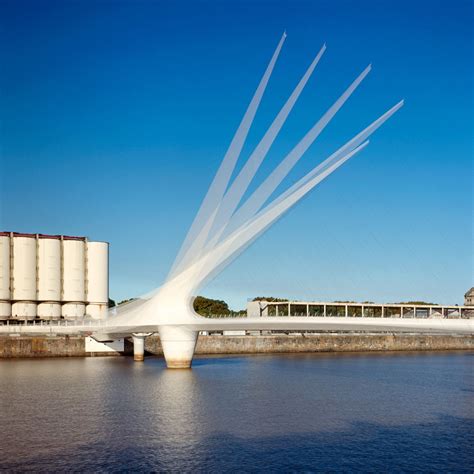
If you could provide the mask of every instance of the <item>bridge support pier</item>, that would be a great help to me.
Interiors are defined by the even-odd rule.
[[[183,369],[191,367],[193,357],[198,335],[199,332],[176,326],[159,326],[159,333],[164,356],[166,361],[167,367],[171,369]]]
[[[144,346],[145,338],[150,334],[138,333],[137,333],[132,335],[133,340],[134,360],[135,361],[144,361]]]

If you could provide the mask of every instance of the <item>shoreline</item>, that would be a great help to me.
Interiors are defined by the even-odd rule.
[[[216,335],[199,336],[195,352],[195,356],[242,355],[275,354],[333,353],[382,353],[474,350],[474,335],[443,335],[391,334],[317,333],[319,334],[291,335],[277,334],[265,335],[230,336]],[[83,336],[46,336],[36,337],[14,336],[0,336],[0,359],[37,358],[72,357],[133,356],[133,344],[130,337],[114,345],[96,344],[92,348]],[[159,335],[148,337],[145,342],[145,356],[163,356]]]

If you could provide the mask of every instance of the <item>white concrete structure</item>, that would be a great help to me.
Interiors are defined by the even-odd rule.
[[[37,277],[37,245],[35,235],[19,234],[15,234],[10,239],[12,247],[11,253],[12,257],[11,274],[11,299],[16,302],[12,306],[12,317],[18,319],[34,319],[36,316],[36,301],[37,297],[36,293]]]
[[[40,235],[37,241],[37,247],[38,251],[37,258],[38,275],[37,290],[37,297],[38,301],[60,301],[61,295],[61,241],[59,236],[44,236]]]
[[[0,320],[8,320],[11,316],[11,303],[7,301],[0,301]]]
[[[10,236],[6,233],[0,233],[0,301],[9,301],[11,296],[10,291]]]
[[[39,235],[37,242],[37,269],[38,273],[37,286],[37,298],[38,302],[37,312],[37,316],[42,319],[59,319],[61,316],[61,307],[60,303],[61,297],[61,241],[60,236],[47,236]]]
[[[95,319],[103,319],[107,316],[109,288],[108,284],[109,282],[108,276],[109,272],[109,251],[107,242],[86,242],[86,300],[87,300],[86,313]]]
[[[55,235],[27,234],[0,232],[0,320],[13,319],[23,321],[38,318],[43,320],[80,319],[86,315],[101,320],[107,316],[108,298],[108,242],[90,242],[86,238]]]
[[[72,320],[77,319],[83,318],[86,313],[86,307],[85,303],[73,302],[69,302],[71,303],[66,303],[62,304],[61,311],[61,315],[66,319]]]
[[[32,302],[23,301],[20,301],[12,303],[11,316],[13,319],[24,320],[34,320],[36,316],[37,310],[37,304]]]
[[[101,343],[89,336],[85,338],[85,352],[92,353],[120,353],[124,351],[124,339],[120,338],[114,341]]]
[[[62,260],[63,264],[62,287],[61,301],[66,302],[85,302],[85,239],[79,238],[72,238],[68,237],[63,239],[63,251]]]
[[[62,310],[60,302],[44,302],[37,305],[37,312],[36,316],[40,319],[45,320],[58,320],[61,318],[61,314]]]
[[[147,333],[159,332],[167,365],[171,368],[188,368],[191,364],[199,331],[221,330],[228,331],[261,330],[335,330],[421,332],[453,332],[463,334],[474,332],[474,320],[462,319],[403,317],[397,318],[304,316],[207,319],[196,314],[193,309],[193,297],[202,286],[221,271],[283,215],[336,169],[368,145],[368,137],[403,106],[403,100],[397,103],[301,178],[272,200],[275,191],[303,155],[371,70],[370,65],[363,70],[325,113],[315,121],[303,137],[253,192],[246,196],[247,190],[326,48],[322,47],[250,156],[232,181],[238,159],[286,37],[284,33],[277,47],[250,103],[187,235],[168,276],[163,285],[150,293],[109,311],[110,315],[105,321],[81,320],[52,325],[1,326],[0,332],[27,334],[45,333],[64,334],[82,333],[102,342],[132,335],[136,346],[135,358],[142,361],[144,352],[144,340]]]
[[[371,70],[371,66],[366,67],[326,112],[309,130],[275,169],[245,201],[241,202],[256,173],[326,49],[325,44],[315,57],[267,131],[233,181],[231,179],[238,159],[286,37],[286,32],[279,43],[262,78],[222,162],[163,286],[139,299],[118,308],[109,323],[117,326],[147,328],[159,332],[164,353],[169,368],[190,367],[199,329],[205,331],[210,323],[194,313],[192,302],[197,290],[220,271],[321,181],[368,144],[367,138],[403,105],[403,101],[398,103],[272,201],[268,202],[274,191],[356,89]],[[241,319],[238,327],[226,326],[238,323],[234,317],[231,321],[219,321],[219,328],[229,330],[245,330],[249,323],[249,319]]]
[[[11,315],[11,305],[10,298],[11,300],[10,279],[11,281],[10,272],[10,237],[8,233],[0,233],[0,320],[7,320]]]
[[[134,348],[134,360],[140,362],[144,361],[145,347],[145,338],[151,335],[153,333],[134,333],[132,336]]]

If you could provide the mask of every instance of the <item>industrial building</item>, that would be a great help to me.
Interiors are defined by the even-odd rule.
[[[73,320],[85,317],[96,319],[104,319],[107,314],[109,295],[108,271],[109,253],[109,243],[89,241],[86,237],[0,232],[0,320],[32,321],[36,319],[45,320]]]

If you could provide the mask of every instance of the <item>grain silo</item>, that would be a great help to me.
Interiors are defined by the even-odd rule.
[[[12,239],[11,288],[12,312],[12,317],[17,319],[26,320],[34,319],[36,316],[36,306],[37,258],[37,246],[35,234],[28,234],[12,233]]]
[[[40,319],[59,319],[61,315],[61,236],[40,235],[37,241],[37,269],[38,273],[37,286],[37,298],[38,302],[37,315]]]
[[[108,310],[108,242],[90,242],[84,237],[75,237],[56,235],[28,234],[0,232],[0,320],[12,319],[21,321],[37,319],[46,320],[77,319],[85,316],[100,319],[106,318]]]
[[[64,236],[62,243],[63,252],[62,263],[62,290],[61,301],[63,302],[62,309],[62,316],[67,319],[76,319],[85,316],[85,238]]]
[[[85,313],[95,319],[105,319],[108,309],[108,297],[109,293],[108,284],[108,259],[109,251],[107,242],[92,242],[88,241],[86,244],[86,298],[87,304]]]
[[[11,315],[11,308],[10,275],[10,234],[6,232],[1,232],[0,235],[0,320],[8,319]]]

